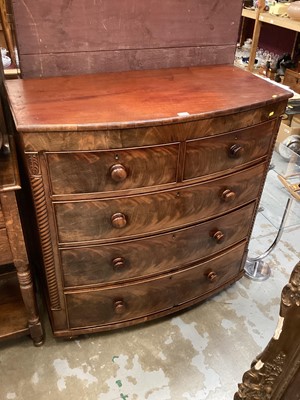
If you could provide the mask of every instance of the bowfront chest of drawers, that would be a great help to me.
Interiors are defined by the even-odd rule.
[[[15,122],[19,149],[23,154],[33,196],[43,258],[41,269],[53,332],[57,336],[70,336],[123,327],[175,312],[198,302],[216,293],[242,276],[249,238],[268,167],[281,115],[285,109],[289,93],[232,66],[213,66],[102,74],[81,76],[8,81],[6,87],[12,113]]]

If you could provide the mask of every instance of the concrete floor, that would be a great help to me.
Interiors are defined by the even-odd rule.
[[[27,337],[0,344],[0,399],[43,400],[47,399],[130,400],[175,400],[179,399],[194,400],[231,400],[244,371],[248,369],[253,358],[260,353],[272,336],[277,323],[281,290],[288,280],[290,272],[300,257],[299,238],[300,226],[286,229],[279,245],[267,259],[272,269],[272,275],[267,281],[257,282],[244,278],[226,290],[207,301],[177,315],[134,327],[117,331],[81,337],[73,341],[57,340],[52,337],[46,314],[43,318],[47,334],[45,344],[39,348],[35,348]],[[272,241],[274,234],[268,226],[261,221],[255,238],[251,243],[251,252],[259,251]],[[268,234],[262,234],[264,228]]]
[[[46,329],[46,342],[41,348],[35,348],[27,337],[0,343],[0,400],[46,400],[50,399],[97,400],[232,400],[235,392],[245,370],[249,369],[252,359],[261,352],[273,335],[278,319],[281,290],[288,281],[292,269],[300,259],[300,224],[286,229],[278,246],[266,259],[272,269],[271,277],[263,282],[256,282],[244,277],[238,282],[214,297],[201,304],[176,315],[122,330],[81,337],[77,340],[70,341],[53,339],[45,311],[42,318]],[[259,212],[250,246],[250,255],[253,256],[265,250],[272,241],[276,231],[268,221]],[[300,215],[299,209],[294,208],[295,215]]]

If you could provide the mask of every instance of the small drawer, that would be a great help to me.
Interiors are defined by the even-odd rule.
[[[171,233],[157,235],[153,237],[111,244],[68,249],[61,249],[61,256],[65,287],[74,287],[122,282],[126,280],[152,276],[164,272],[181,268],[191,263],[219,252],[241,241],[247,237],[251,220],[253,218],[254,202],[241,209],[210,221],[187,228],[176,230]]]
[[[181,227],[217,216],[250,202],[256,198],[260,190],[263,175],[267,166],[264,163],[226,177],[225,177],[198,184],[191,185],[175,190],[163,191],[149,194],[99,200],[59,202],[54,203],[57,222],[59,242],[64,243],[114,240],[120,238],[124,239],[151,233],[157,233]]]
[[[0,229],[0,265],[8,264],[13,262],[13,258],[10,247],[9,240],[7,234],[7,232],[5,228],[1,228],[3,229]]]
[[[52,194],[71,194],[82,193],[105,192],[154,186],[177,182],[177,172],[178,144],[170,144],[170,145],[133,149],[121,149],[113,151],[77,152],[55,153],[48,153],[47,157],[51,182]]]
[[[89,291],[66,293],[66,298],[70,328],[78,328],[104,325],[117,324],[131,320],[148,317],[168,310],[174,312],[176,306],[180,307],[191,302],[195,302],[219,290],[227,283],[238,277],[242,267],[241,262],[245,248],[244,243],[227,252],[199,265],[155,279],[114,287]]]
[[[228,171],[239,168],[246,164],[264,157],[268,154],[273,137],[274,129],[276,125],[274,120],[253,127],[236,131],[226,134],[216,136],[209,138],[188,141],[186,145],[186,156],[184,174],[184,180],[186,180],[213,174],[220,173],[224,174]]]

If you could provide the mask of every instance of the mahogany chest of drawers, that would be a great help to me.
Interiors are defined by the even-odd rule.
[[[289,93],[233,66],[202,67],[170,69],[9,81],[5,84],[16,128],[19,147],[24,156],[34,201],[43,257],[41,270],[53,331],[56,336],[70,336],[123,327],[171,313],[199,302],[231,284],[242,276],[249,238],[268,167],[281,115],[285,109]]]

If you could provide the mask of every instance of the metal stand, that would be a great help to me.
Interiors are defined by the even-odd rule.
[[[244,266],[245,274],[250,279],[258,281],[262,281],[268,279],[271,273],[271,270],[268,264],[267,264],[262,260],[267,257],[276,246],[280,240],[284,229],[285,225],[292,203],[292,198],[288,198],[279,228],[276,237],[273,242],[267,250],[261,255],[257,257],[252,258],[248,257]]]

